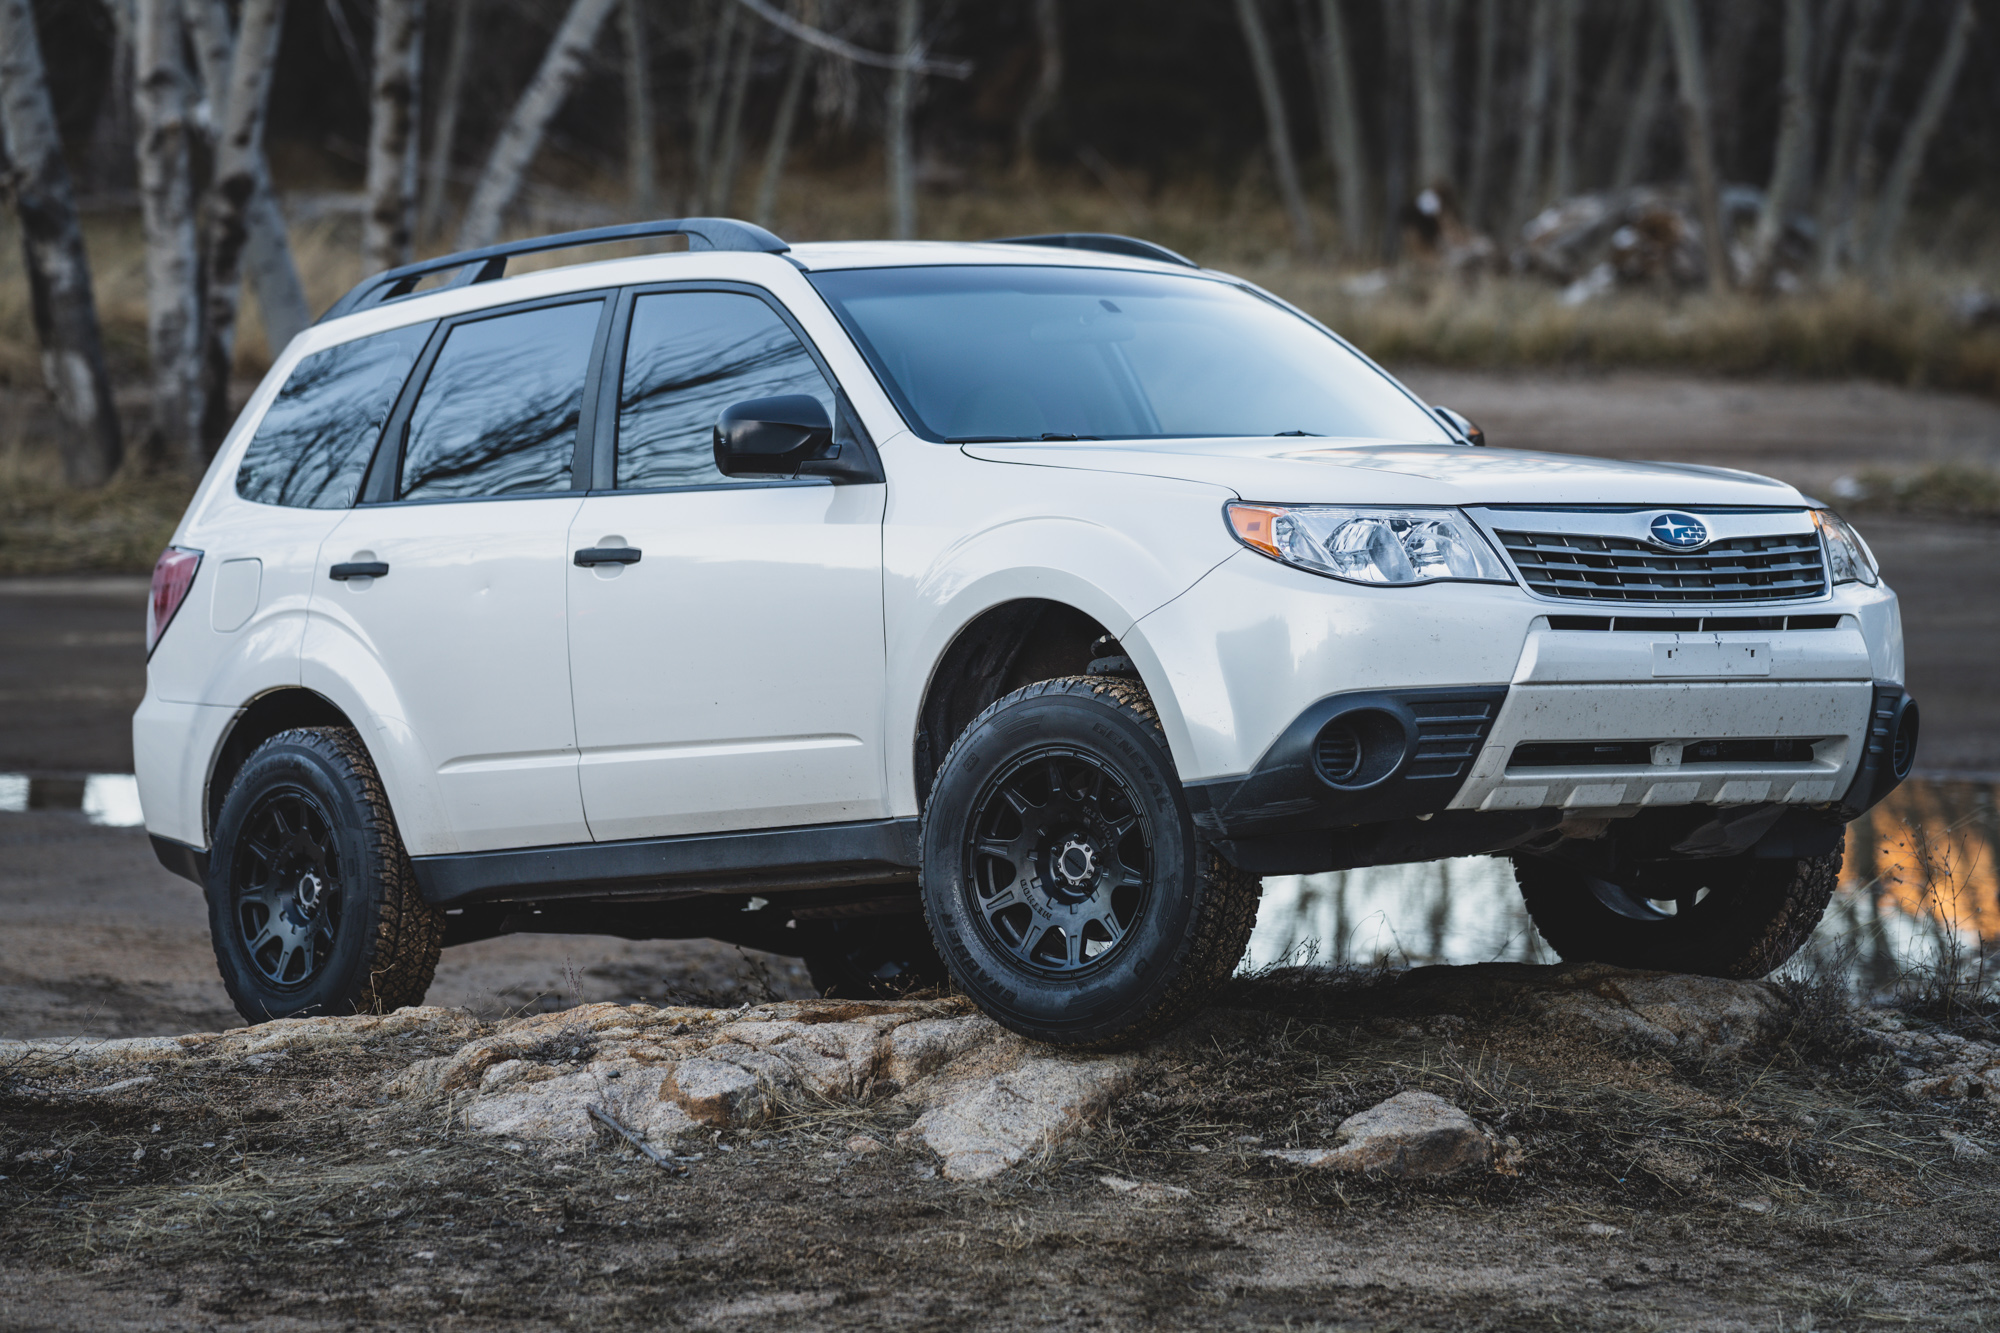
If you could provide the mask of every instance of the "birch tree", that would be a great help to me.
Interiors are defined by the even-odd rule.
[[[363,261],[367,271],[385,270],[406,264],[413,258],[418,157],[418,124],[425,15],[425,0],[378,0],[371,75],[369,136],[366,162]]]
[[[1555,117],[1551,136],[1552,160],[1550,194],[1557,199],[1568,198],[1576,189],[1576,146],[1579,80],[1578,23],[1579,17],[1577,0],[1556,0],[1554,48],[1555,80]]]
[[[266,106],[281,24],[283,0],[244,0],[228,81],[226,109],[218,129],[205,228],[202,309],[201,400],[202,417],[201,448],[187,459],[190,470],[199,473],[208,455],[226,434],[231,419],[229,390],[250,205],[259,175]]]
[[[494,143],[469,202],[458,233],[457,249],[479,249],[497,240],[506,210],[518,195],[527,169],[539,148],[548,125],[569,94],[615,0],[574,0],[528,87],[520,97]]]
[[[1442,57],[1443,35],[1435,29],[1437,18],[1435,0],[1411,0],[1407,7],[1417,133],[1417,183],[1420,189],[1449,183],[1452,177],[1448,96]]]
[[[1870,61],[1867,47],[1880,9],[1880,0],[1857,0],[1837,82],[1825,165],[1822,172],[1817,205],[1817,229],[1821,278],[1830,279],[1837,272],[1841,257],[1843,229],[1852,204],[1851,187],[1858,155],[1862,88]]]
[[[652,218],[656,208],[654,116],[651,82],[651,57],[644,0],[624,0],[622,11],[626,59],[626,151],[631,214],[640,219]]]
[[[1864,259],[1866,266],[1879,274],[1886,268],[1892,245],[1901,228],[1922,161],[1942,119],[1962,65],[1976,19],[1971,0],[1958,0],[1939,57],[1929,76],[1918,108],[1907,124],[1875,209]]]
[[[774,215],[778,188],[782,177],[793,131],[812,64],[811,48],[806,42],[793,40],[784,87],[775,113],[771,134],[767,144],[752,216],[760,225],[768,225]],[[810,3],[801,6],[801,14],[808,19],[816,18]]]
[[[1037,50],[1037,77],[1016,119],[1014,153],[1015,174],[1024,178],[1033,173],[1035,139],[1040,126],[1054,106],[1060,91],[1063,75],[1063,48],[1058,0],[1035,0],[1033,20]]]
[[[1637,183],[1646,169],[1654,125],[1658,117],[1660,96],[1668,65],[1670,46],[1659,23],[1648,22],[1649,33],[1645,58],[1627,112],[1611,177],[1611,189],[1620,192]]]
[[[200,259],[190,152],[192,131],[183,44],[183,13],[178,0],[136,0],[134,37],[138,175],[145,254],[152,423],[145,449],[149,463],[197,467],[202,451]]]
[[[1320,0],[1325,88],[1324,141],[1334,172],[1342,229],[1342,245],[1349,259],[1358,259],[1366,250],[1369,235],[1367,202],[1368,174],[1361,131],[1350,41],[1340,0]]]
[[[916,214],[912,125],[917,75],[915,65],[922,55],[919,32],[921,19],[920,0],[897,0],[894,49],[904,60],[891,74],[886,121],[886,160],[892,235],[900,240],[915,236]]]
[[[713,179],[704,211],[727,214],[730,210],[742,153],[742,127],[756,44],[754,30],[748,30],[738,44],[729,70],[728,89],[724,105]]]
[[[716,18],[708,56],[692,86],[695,96],[692,118],[693,142],[690,155],[693,168],[689,211],[696,214],[706,213],[713,182],[719,123],[726,93],[733,46],[740,18],[737,5],[730,0],[716,0],[720,8]]]
[[[437,95],[429,157],[426,165],[417,221],[419,235],[433,235],[440,224],[453,157],[473,34],[472,23],[474,0],[453,0],[451,30],[443,80]]]
[[[1698,21],[1692,0],[1660,0],[1674,60],[1677,91],[1688,169],[1696,197],[1711,290],[1725,292],[1732,284],[1727,247],[1722,228],[1710,123],[1710,113]]]
[[[1550,77],[1552,33],[1556,0],[1534,0],[1521,122],[1521,140],[1516,154],[1510,213],[1508,220],[1509,231],[1517,229],[1540,209],[1544,198],[1543,142],[1546,135]]]
[[[47,84],[38,35],[28,0],[0,0],[0,150],[0,175],[18,216],[44,379],[64,424],[61,453],[66,482],[74,486],[94,486],[107,482],[122,460],[122,440],[106,367],[89,266]]]
[[[1808,185],[1815,134],[1812,88],[1812,16],[1809,0],[1786,0],[1783,72],[1780,99],[1780,122],[1773,167],[1752,240],[1753,269],[1750,286],[1756,290],[1766,290],[1772,280],[1777,249],[1787,216],[1804,188]]]
[[[1291,140],[1278,73],[1258,0],[1236,0],[1236,9],[1262,103],[1273,169],[1291,228],[1294,253],[1307,256],[1316,248],[1314,229],[1301,184]]]

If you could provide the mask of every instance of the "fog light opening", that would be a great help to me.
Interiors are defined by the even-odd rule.
[[[1377,709],[1360,709],[1334,717],[1322,727],[1314,743],[1314,764],[1320,778],[1331,786],[1348,790],[1369,787],[1386,779],[1401,765],[1408,747],[1408,735],[1402,721],[1391,713]]]
[[[1891,770],[1898,782],[1908,778],[1913,768],[1919,737],[1920,721],[1919,710],[1914,701],[1908,701],[1899,712],[1890,749]]]

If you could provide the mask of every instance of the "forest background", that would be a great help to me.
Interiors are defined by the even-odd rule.
[[[1273,287],[1394,365],[1668,367],[1718,373],[1861,376],[2000,396],[2000,3],[1989,0],[1015,0],[0,0],[0,104],[7,231],[0,241],[0,573],[147,567],[242,399],[287,339],[368,271],[505,237],[680,214],[744,216],[794,241],[887,235],[954,240],[1073,229],[1137,234]],[[2000,514],[2000,483],[1963,467],[1925,484],[1943,508]]]

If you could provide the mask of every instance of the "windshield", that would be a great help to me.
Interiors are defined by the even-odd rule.
[[[1313,324],[1240,286],[1219,280],[1102,269],[992,265],[843,270],[811,275],[918,434],[940,441],[1086,440],[1293,435],[1451,443],[1443,428],[1393,382]]]

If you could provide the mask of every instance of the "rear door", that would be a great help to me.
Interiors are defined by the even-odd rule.
[[[357,690],[379,725],[407,731],[441,805],[446,837],[412,837],[412,851],[469,851],[588,840],[578,785],[565,621],[567,532],[583,498],[576,484],[578,440],[587,436],[595,354],[608,328],[611,301],[590,293],[447,321],[435,336],[368,476],[363,501],[327,539],[305,652],[305,683],[312,688],[316,675]]]
[[[572,550],[622,548],[638,553],[636,562],[569,567],[569,646],[584,803],[592,834],[602,840],[865,820],[885,816],[881,729],[884,671],[880,533],[886,488],[881,484],[835,486],[820,480],[735,482],[714,466],[711,429],[724,407],[748,398],[810,393],[841,418],[833,380],[796,328],[769,299],[752,289],[677,287],[627,293],[605,366],[622,379],[606,387],[597,463],[598,483],[571,526]]]

